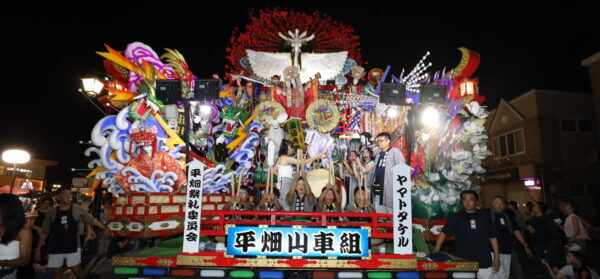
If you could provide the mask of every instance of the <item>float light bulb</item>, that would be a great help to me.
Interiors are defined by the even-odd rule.
[[[427,107],[422,113],[421,120],[422,124],[427,127],[437,127],[439,124],[439,113],[437,109],[433,107]]]
[[[399,112],[397,108],[395,107],[393,107],[389,109],[388,108],[387,115],[390,118],[397,118],[399,114]]]
[[[211,106],[207,105],[202,105],[201,104],[200,109],[201,114],[205,115],[209,115],[212,113],[212,109]]]

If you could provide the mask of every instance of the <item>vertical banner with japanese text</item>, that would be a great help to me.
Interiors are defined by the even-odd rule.
[[[199,161],[195,159],[188,164],[187,185],[186,212],[185,216],[184,229],[183,252],[188,253],[196,253],[199,251],[200,233],[200,224],[202,204],[203,178],[205,165]]]
[[[411,190],[412,186],[411,173],[412,168],[405,164],[401,163],[392,168],[393,178],[393,234],[394,254],[412,254],[412,231]]]

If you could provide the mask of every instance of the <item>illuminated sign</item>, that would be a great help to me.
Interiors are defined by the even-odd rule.
[[[313,227],[299,228],[281,227],[227,227],[227,255],[240,256],[272,256],[291,257],[295,256],[308,257],[369,257],[369,233],[370,229]]]

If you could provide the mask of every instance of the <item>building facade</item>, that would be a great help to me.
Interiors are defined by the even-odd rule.
[[[592,95],[594,99],[594,103],[596,119],[595,123],[596,127],[600,127],[600,52],[597,53],[585,59],[581,63],[581,65],[588,68],[591,84]],[[597,188],[593,188],[589,186],[585,189],[586,191],[585,195],[588,200],[593,197],[595,206],[594,211],[596,216],[597,216],[596,220],[600,219],[600,203],[599,192]],[[598,133],[598,142],[600,146],[600,132],[599,135]]]
[[[58,161],[31,159],[28,163],[17,165],[15,174],[16,178],[13,185],[13,166],[4,162],[0,162],[0,193],[10,192],[10,185],[12,184],[14,194],[21,194],[29,192],[30,190],[41,191],[45,190],[46,184],[45,180],[46,168],[49,166],[54,166],[58,165]]]
[[[488,172],[481,191],[483,207],[490,207],[493,196],[502,195],[523,205],[529,201],[540,201],[556,205],[559,198],[568,197],[577,201],[582,207],[582,211],[591,213],[588,217],[596,218],[593,195],[598,195],[600,179],[599,146],[594,100],[592,95],[534,89],[509,101],[501,100],[497,109],[492,110],[486,124],[489,135],[489,147],[493,154],[487,158],[485,162]],[[524,180],[537,181],[526,187]]]

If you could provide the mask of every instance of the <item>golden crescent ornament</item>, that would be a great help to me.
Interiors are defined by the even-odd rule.
[[[453,69],[449,72],[447,73],[447,77],[452,78],[452,79],[460,75],[467,65],[469,61],[470,55],[470,50],[464,47],[459,47],[458,49],[461,53],[461,59],[458,65]]]

